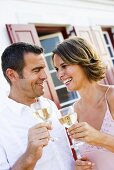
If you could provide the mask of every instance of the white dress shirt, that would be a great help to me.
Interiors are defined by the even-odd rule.
[[[33,126],[38,123],[37,121],[33,115],[33,111],[32,110],[29,106],[24,105],[13,100],[8,98],[6,98],[4,102],[0,106],[0,170],[10,170],[13,165],[25,151],[27,147],[28,137],[28,130]],[[51,101],[50,100],[43,97],[39,97],[45,107],[51,106],[51,110],[52,116],[51,120],[52,122],[53,130],[50,131],[50,135],[54,138],[54,137],[58,139],[53,142],[51,140],[47,146],[43,148],[43,154],[40,160],[38,160],[34,170],[74,170],[74,160],[71,151],[68,139],[64,128],[59,122],[57,118],[57,114],[58,110],[55,104]]]

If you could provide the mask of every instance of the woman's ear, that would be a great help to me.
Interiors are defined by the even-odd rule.
[[[19,79],[19,76],[17,72],[14,70],[9,68],[6,70],[6,74],[8,78],[9,78],[11,82],[13,82],[17,80],[18,77]]]

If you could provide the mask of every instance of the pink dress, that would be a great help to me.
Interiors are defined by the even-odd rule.
[[[94,164],[95,162],[95,165],[94,170],[114,170],[114,153],[108,150],[101,147],[99,147],[91,145],[84,143],[83,145],[79,147],[79,149],[81,153],[84,157],[85,154],[89,160],[93,162]],[[105,96],[107,108],[104,118],[101,128],[100,132],[101,131],[114,136],[114,121],[111,115],[108,104],[106,97],[106,93]]]

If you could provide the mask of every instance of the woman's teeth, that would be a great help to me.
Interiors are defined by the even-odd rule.
[[[72,79],[70,79],[72,78],[68,79],[62,82],[65,84],[69,83]]]

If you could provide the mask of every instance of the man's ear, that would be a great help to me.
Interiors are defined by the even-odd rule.
[[[9,78],[11,82],[13,82],[17,80],[18,77],[19,79],[19,76],[17,72],[14,70],[9,68],[6,70],[6,74],[8,78]]]

